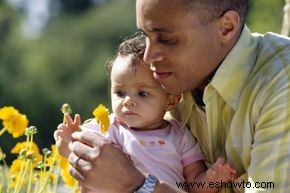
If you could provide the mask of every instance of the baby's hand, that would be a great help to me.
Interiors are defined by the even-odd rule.
[[[218,159],[207,171],[208,178],[212,181],[221,181],[226,182],[233,181],[236,177],[236,171],[233,167],[229,162],[222,158],[218,158]]]
[[[81,122],[80,115],[76,114],[74,118],[74,120],[72,120],[71,116],[67,113],[63,116],[65,116],[65,123],[62,123],[58,125],[57,130],[55,130],[54,134],[54,138],[56,142],[56,145],[60,154],[66,157],[68,154],[68,144],[72,141],[71,134],[76,131],[77,131]]]

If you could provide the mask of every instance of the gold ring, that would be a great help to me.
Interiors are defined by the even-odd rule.
[[[72,165],[75,169],[78,163],[81,158],[77,156],[77,157],[73,160]]]

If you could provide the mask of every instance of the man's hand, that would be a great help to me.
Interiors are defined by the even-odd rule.
[[[132,162],[128,160],[127,156],[117,148],[107,142],[104,138],[93,132],[89,131],[80,131],[72,134],[73,141],[70,145],[71,154],[69,156],[69,160],[71,164],[69,168],[69,173],[75,178],[84,186],[99,193],[132,193],[137,188],[143,184],[145,178],[143,174],[135,168]],[[73,165],[72,164],[77,157],[80,157],[79,161]]]

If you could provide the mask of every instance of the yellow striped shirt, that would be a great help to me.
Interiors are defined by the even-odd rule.
[[[184,93],[182,101],[176,110],[172,115],[184,124],[188,124],[192,133],[197,139],[205,155],[206,161],[209,165],[214,163],[218,157],[222,156],[231,162],[237,170],[238,178],[231,184],[222,184],[229,188],[223,188],[221,192],[244,192],[249,193],[266,192],[285,193],[290,191],[290,70],[290,39],[271,33],[263,35],[251,33],[249,29],[245,26],[238,42],[225,59],[216,72],[213,78],[204,91],[203,100],[206,105],[204,109],[198,106],[194,101],[191,93]]]

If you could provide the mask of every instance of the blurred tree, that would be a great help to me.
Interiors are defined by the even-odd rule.
[[[5,41],[8,35],[11,28],[12,17],[13,16],[9,15],[9,7],[2,3],[0,3],[0,46],[1,46],[5,45]]]
[[[36,136],[36,142],[42,147],[47,147],[54,142],[52,134],[54,130],[62,119],[62,115],[59,109],[64,102],[71,103],[74,113],[81,113],[83,119],[89,118],[94,107],[101,103],[110,106],[109,88],[104,66],[106,62],[113,54],[118,43],[122,37],[132,34],[136,29],[135,25],[134,4],[131,0],[122,1],[113,1],[105,3],[100,6],[94,6],[81,14],[75,15],[62,14],[57,18],[51,21],[46,31],[41,38],[35,39],[27,39],[20,35],[19,26],[16,26],[6,35],[11,38],[6,38],[5,50],[0,54],[5,57],[0,58],[1,63],[0,68],[3,68],[0,73],[0,90],[1,106],[8,105],[13,105],[28,116],[31,125],[35,125],[40,131]],[[7,149],[10,149],[13,144],[9,143]],[[131,12],[127,11],[125,16],[123,10],[131,10]],[[0,147],[4,143],[0,139]],[[7,134],[7,140],[10,140]]]
[[[92,4],[93,6],[93,1],[89,0],[80,0],[76,1],[68,0],[59,0],[61,4],[62,8],[65,12],[74,13],[80,13],[86,11]]]
[[[265,33],[266,32],[271,31],[276,33],[280,33],[282,24],[283,14],[283,7],[285,3],[285,0],[250,0],[250,13],[248,19],[248,24],[253,32]]]
[[[15,106],[18,109],[23,112],[21,104],[22,104],[17,95],[14,89],[14,85],[18,84],[21,76],[23,75],[18,67],[20,63],[21,63],[19,59],[22,54],[22,48],[15,44],[14,34],[17,29],[19,22],[19,13],[15,12],[12,8],[8,6],[5,2],[1,1],[0,4],[0,107],[11,105]],[[0,146],[8,154],[13,145],[17,140],[12,138],[9,134],[4,134],[1,138],[0,142]]]

